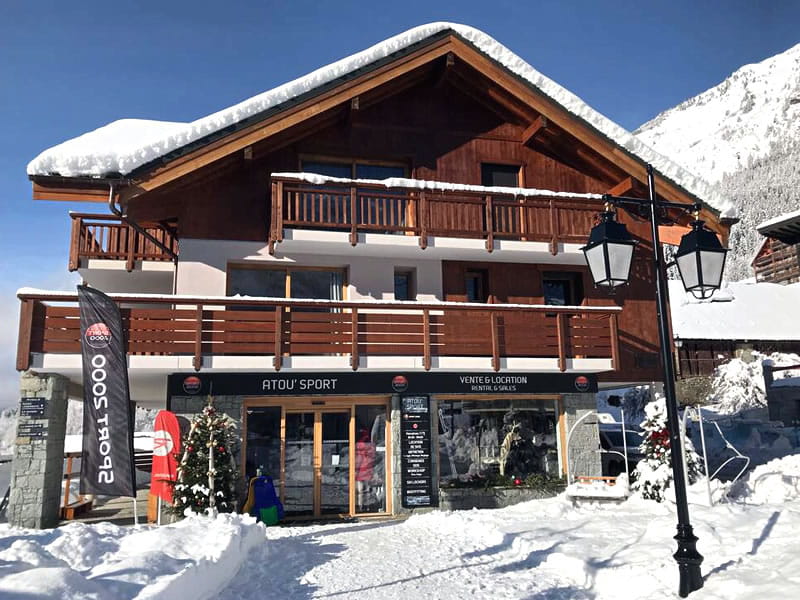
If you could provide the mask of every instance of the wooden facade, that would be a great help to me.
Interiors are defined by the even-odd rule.
[[[765,282],[787,284],[800,282],[800,243],[790,244],[769,236],[764,241],[752,264],[757,282]]]
[[[149,224],[171,223],[175,230],[162,230],[177,239],[257,241],[278,249],[285,228],[346,230],[355,244],[359,233],[373,232],[420,236],[421,260],[429,236],[485,239],[487,253],[494,251],[496,240],[541,241],[557,258],[559,244],[584,242],[600,204],[574,195],[608,193],[645,196],[645,163],[451,32],[438,35],[397,56],[255,118],[229,132],[176,152],[166,160],[141,167],[111,191],[133,221]],[[243,351],[275,354],[277,369],[282,355],[300,352],[304,343],[322,353],[358,355],[390,351],[374,337],[391,331],[402,337],[399,348],[429,359],[437,353],[474,354],[498,359],[504,356],[555,356],[562,364],[569,356],[614,356],[616,368],[602,377],[615,381],[651,381],[659,376],[654,281],[649,249],[652,245],[647,220],[621,212],[620,217],[638,242],[630,284],[611,299],[592,289],[584,266],[513,264],[498,258],[471,267],[487,272],[487,303],[542,304],[541,276],[544,271],[560,270],[577,274],[583,288],[582,307],[615,305],[621,312],[600,313],[575,309],[464,309],[474,327],[458,330],[459,309],[419,305],[415,311],[375,306],[377,313],[396,315],[379,325],[361,306],[342,304],[315,314],[292,309],[287,303],[273,304],[269,311],[205,310],[206,301],[189,308],[130,308],[129,324],[144,318],[154,334],[132,333],[131,343],[142,352],[192,354],[196,360],[210,352],[230,352],[234,343]],[[573,197],[518,198],[508,194],[430,193],[410,188],[376,189],[366,185],[328,186],[325,190],[270,174],[303,171],[309,163],[395,166],[412,179],[480,185],[485,165],[502,165],[517,171],[517,186],[569,193]],[[66,351],[78,344],[71,324],[76,308],[44,306],[39,299],[23,299],[23,330],[27,320],[29,346],[20,347],[23,364],[25,351]],[[80,223],[74,228],[72,265],[99,250],[130,260],[158,260],[146,247],[127,242],[128,233],[103,234]],[[72,199],[83,190],[86,199],[98,201],[107,182],[77,184],[34,177],[36,198]],[[463,301],[463,264],[443,261],[444,300]],[[668,179],[656,173],[657,190],[665,200],[690,204],[697,199]],[[725,241],[729,229],[705,206],[702,217]],[[186,326],[180,334],[165,330],[174,318]],[[576,328],[591,325],[584,344]],[[673,215],[685,224],[689,217]]]

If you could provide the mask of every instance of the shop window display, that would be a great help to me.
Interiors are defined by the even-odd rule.
[[[386,508],[386,488],[385,484],[386,474],[386,406],[357,406],[355,410],[356,421],[355,464],[355,473],[356,493],[355,500],[357,513],[365,513],[384,512]]]
[[[552,402],[529,400],[490,400],[486,401],[440,401],[439,408],[440,479],[442,484],[467,483],[473,481],[526,479],[531,476],[559,478],[555,412]]]

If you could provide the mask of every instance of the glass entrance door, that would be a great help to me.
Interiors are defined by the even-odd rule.
[[[283,498],[284,510],[287,515],[296,516],[315,515],[315,467],[314,462],[315,412],[305,413],[286,413],[285,456],[285,466]]]
[[[323,412],[321,416],[321,440],[320,489],[320,514],[345,514],[350,512],[350,475],[349,428],[350,414],[343,412]]]

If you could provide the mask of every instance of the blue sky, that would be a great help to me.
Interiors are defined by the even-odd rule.
[[[17,396],[12,360],[17,328],[15,290],[23,285],[61,289],[73,283],[66,269],[69,228],[68,210],[85,210],[79,205],[32,201],[25,165],[46,148],[122,117],[188,121],[223,108],[417,25],[438,20],[461,22],[485,31],[620,125],[632,129],[668,108],[720,82],[741,65],[762,60],[800,42],[800,3],[795,1],[627,0],[444,2],[408,0],[401,2],[295,1],[115,0],[5,0],[0,7],[0,294],[0,407]],[[93,205],[91,211],[105,212],[105,206]]]

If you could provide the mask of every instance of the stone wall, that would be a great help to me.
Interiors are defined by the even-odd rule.
[[[44,528],[54,527],[59,524],[62,487],[63,467],[69,380],[62,376],[54,374],[39,374],[29,371],[22,374],[20,380],[20,398],[44,398],[44,416],[26,416],[20,413],[18,418],[17,435],[14,451],[11,476],[11,490],[8,509],[8,521],[13,527]],[[41,426],[43,437],[20,435],[29,426]]]
[[[569,447],[569,475],[602,476],[601,454],[597,451],[600,447],[596,415],[592,415],[583,419],[572,434]],[[565,394],[562,397],[565,415],[567,433],[573,425],[586,414],[597,409],[595,395],[591,393]]]
[[[474,508],[501,508],[530,500],[553,497],[564,490],[563,486],[548,488],[521,487],[457,488],[440,488],[440,510],[468,510]]]

